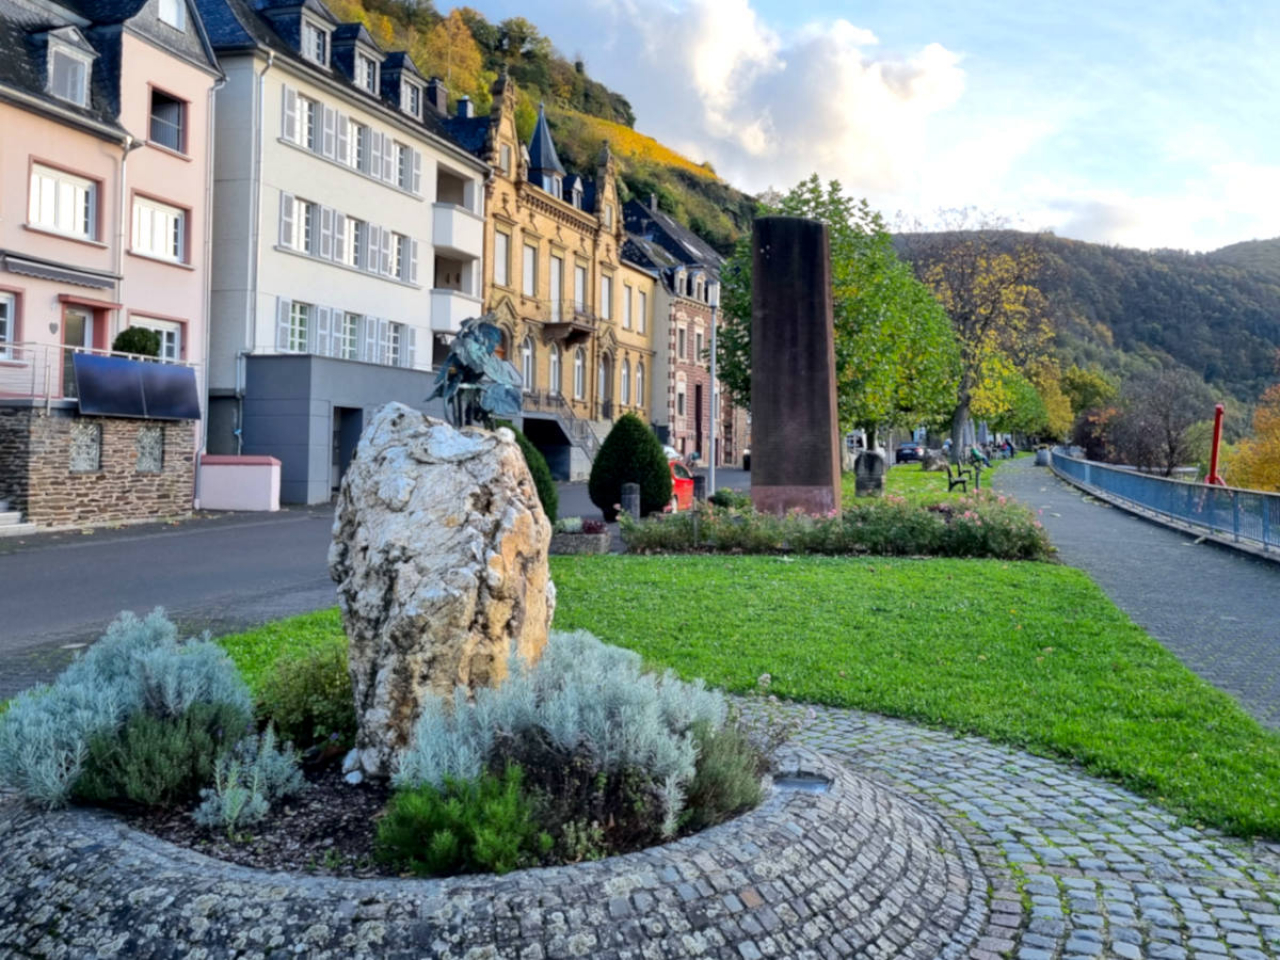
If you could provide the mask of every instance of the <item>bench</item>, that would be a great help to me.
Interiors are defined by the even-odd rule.
[[[950,492],[957,486],[961,486],[963,491],[967,494],[967,476],[970,471],[968,469],[957,466],[953,475],[953,466],[948,461],[946,468],[948,487],[948,492]]]

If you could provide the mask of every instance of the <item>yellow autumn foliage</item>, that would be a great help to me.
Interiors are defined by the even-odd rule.
[[[1229,453],[1226,463],[1226,479],[1233,486],[1266,491],[1280,491],[1280,384],[1275,384],[1264,393],[1253,417],[1253,435],[1237,444]]]
[[[655,140],[628,127],[601,118],[562,108],[549,108],[556,122],[557,131],[581,142],[608,143],[614,155],[629,160],[649,162],[682,169],[707,180],[718,180],[714,172],[704,165],[700,165]]]

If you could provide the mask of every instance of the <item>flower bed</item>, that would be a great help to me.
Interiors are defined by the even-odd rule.
[[[882,498],[862,498],[825,517],[812,517],[798,512],[782,516],[758,513],[748,506],[699,505],[692,512],[637,521],[622,520],[622,536],[630,551],[642,553],[667,552],[789,553],[800,554],[866,554],[892,556],[980,557],[1013,560],[1048,560],[1054,552],[1041,524],[1027,508],[1001,495],[982,491],[939,503],[913,503],[893,493]]]
[[[560,519],[554,526],[549,552],[555,555],[598,554],[608,553],[612,539],[604,521],[574,517]]]

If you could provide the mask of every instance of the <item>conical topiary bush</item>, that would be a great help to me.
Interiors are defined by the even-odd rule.
[[[661,444],[653,431],[634,414],[626,414],[616,422],[597,454],[589,478],[588,491],[592,502],[600,508],[607,522],[616,519],[621,498],[621,488],[624,483],[639,483],[642,515],[661,510],[671,500],[672,488],[670,468]]]

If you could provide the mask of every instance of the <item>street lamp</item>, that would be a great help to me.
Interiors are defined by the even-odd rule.
[[[717,376],[717,315],[720,297],[720,285],[718,281],[713,281],[708,284],[708,300],[711,310],[710,358],[711,401],[710,447],[710,462],[707,494],[708,498],[716,492],[716,474],[717,452],[716,442],[719,408],[719,394]]]

